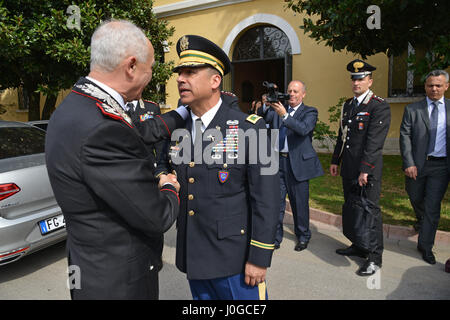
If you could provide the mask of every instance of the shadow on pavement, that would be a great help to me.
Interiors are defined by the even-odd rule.
[[[345,244],[323,233],[320,233],[317,228],[312,224],[310,224],[310,229],[312,233],[312,237],[310,241],[306,250],[308,250],[326,263],[337,267],[348,266],[350,265],[350,262],[344,257],[337,255],[335,252],[336,249],[348,246],[350,244]],[[284,235],[284,239],[288,239],[293,241],[295,246],[297,239],[294,233],[294,225],[284,223],[284,228],[285,230]],[[287,244],[282,242],[281,246],[285,245]]]
[[[450,275],[447,275],[447,285],[443,285],[442,281],[444,272],[444,266],[442,263],[438,263],[433,266],[421,266],[409,268],[402,276],[401,281],[397,288],[392,292],[386,296],[386,299],[391,300],[415,299],[446,300],[450,299]]]
[[[62,259],[66,257],[66,250],[65,252],[66,241],[62,241],[39,251],[33,253],[22,258],[21,259],[3,266],[0,266],[0,284],[6,282],[17,279],[37,271]]]

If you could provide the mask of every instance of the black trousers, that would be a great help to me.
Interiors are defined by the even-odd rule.
[[[419,233],[418,244],[423,250],[431,250],[433,246],[438,225],[440,219],[441,203],[447,189],[449,183],[450,175],[446,159],[440,160],[427,160],[421,174],[416,179],[416,180],[406,177],[405,186],[413,208],[418,219],[422,221]]]
[[[381,212],[379,205],[379,202],[381,190],[381,180],[376,179],[372,176],[369,176],[368,180],[368,184],[366,186],[366,192],[367,198],[375,204],[376,208],[374,214],[379,215],[378,223],[376,227],[377,237],[377,243],[374,249],[370,253],[361,248],[357,248],[369,255],[369,259],[374,262],[378,264],[382,264],[382,254],[384,249],[383,234],[383,228]],[[344,198],[346,201],[350,193],[353,185],[357,179],[344,179],[342,180],[343,184]]]
[[[275,244],[281,244],[283,237],[283,225],[286,203],[286,193],[289,197],[290,203],[293,214],[294,222],[294,232],[299,242],[309,242],[311,238],[311,231],[309,227],[309,180],[301,181],[296,180],[292,171],[289,158],[280,156],[280,166],[279,170],[280,178],[280,207],[279,222],[277,226],[277,230]]]

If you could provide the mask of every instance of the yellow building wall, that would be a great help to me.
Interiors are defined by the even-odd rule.
[[[286,10],[282,1],[264,0],[259,0],[187,13],[180,15],[163,18],[168,21],[170,25],[175,27],[175,32],[170,40],[173,44],[170,48],[170,52],[166,54],[166,61],[173,60],[178,61],[175,45],[178,39],[186,34],[195,34],[203,36],[222,46],[231,30],[241,21],[255,14],[262,13],[276,15],[288,22],[296,32],[300,43],[301,53],[293,56],[292,78],[304,81],[307,86],[307,95],[304,102],[319,109],[319,119],[328,123],[328,108],[337,103],[340,97],[352,97],[350,76],[346,68],[347,63],[354,59],[360,57],[344,52],[332,52],[331,48],[318,43],[304,34],[299,27],[302,22],[303,17],[290,11]],[[379,96],[386,97],[388,92],[388,58],[383,54],[377,54],[366,60],[378,68],[373,74],[374,81],[373,90]],[[174,74],[166,87],[168,95],[167,104],[173,107],[177,105],[178,95],[176,80],[176,74]],[[393,123],[402,118],[403,106],[392,106]],[[394,124],[388,136],[399,136]],[[166,4],[167,1],[155,1],[155,6]],[[230,55],[238,38],[244,30],[233,43]]]
[[[8,89],[0,91],[0,120],[17,121],[25,122],[28,121],[28,110],[19,110],[17,89]],[[71,90],[62,90],[59,94],[56,103],[56,108],[68,94]],[[40,113],[42,114],[43,109],[45,102],[45,96],[41,94],[40,103]]]
[[[179,0],[155,0],[157,1],[153,1],[153,7],[164,5],[172,4],[177,3],[182,1]]]

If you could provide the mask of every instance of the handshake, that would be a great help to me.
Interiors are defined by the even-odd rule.
[[[170,174],[164,175],[166,174],[161,174],[159,177],[159,182],[158,187],[161,189],[164,185],[169,184],[175,187],[178,194],[180,187],[180,185],[178,181],[177,180],[177,176],[174,174]]]

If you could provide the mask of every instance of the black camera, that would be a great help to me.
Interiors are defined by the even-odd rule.
[[[263,85],[268,91],[266,97],[267,95],[267,102],[272,103],[280,101],[280,102],[284,102],[285,100],[289,100],[290,96],[289,94],[281,93],[276,90],[276,85],[273,83],[268,83],[270,82],[264,80]]]

